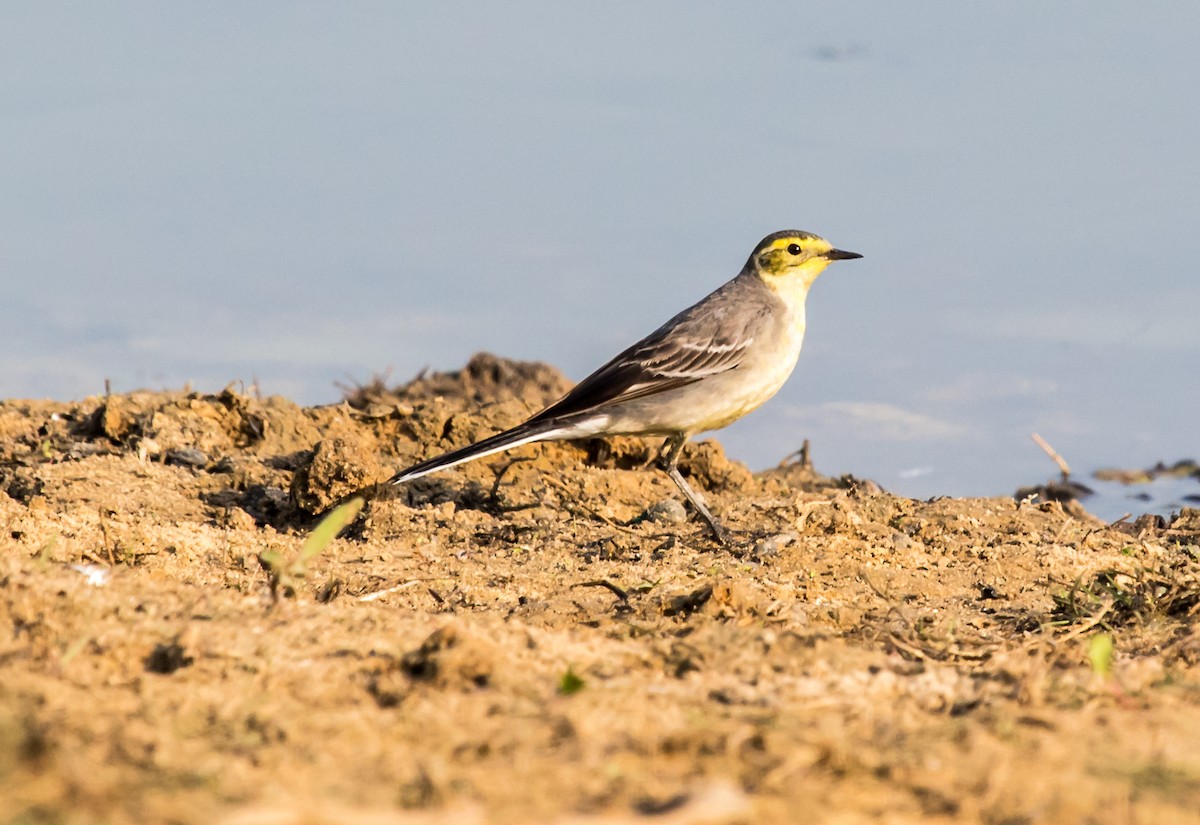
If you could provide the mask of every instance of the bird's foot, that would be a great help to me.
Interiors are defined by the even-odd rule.
[[[757,558],[761,556],[772,555],[779,552],[779,546],[785,546],[795,540],[795,536],[761,529],[732,529],[713,518],[711,521],[704,519],[714,540],[727,551],[736,556],[746,558]]]
[[[727,548],[731,547],[736,543],[734,533],[723,525],[707,512],[699,512],[702,518],[709,528],[710,532],[717,543]]]

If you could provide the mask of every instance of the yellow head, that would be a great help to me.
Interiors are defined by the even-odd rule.
[[[778,291],[805,291],[832,261],[859,258],[859,254],[836,249],[826,240],[810,233],[794,230],[784,230],[767,236],[757,246],[746,265],[747,270],[755,272],[770,286]]]

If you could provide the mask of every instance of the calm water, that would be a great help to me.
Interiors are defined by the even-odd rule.
[[[907,495],[1008,493],[1055,470],[1028,435],[1040,431],[1078,471],[1200,456],[1200,331],[1194,224],[1200,212],[1199,4],[1186,0],[1148,5],[1027,1],[984,7],[967,3],[731,4],[436,4],[6,4],[0,35],[0,341],[0,395],[68,398],[144,386],[216,389],[237,378],[310,403],[336,399],[335,381],[458,367],[477,349],[556,363],[575,379],[735,273],[762,234],[788,226],[817,232],[866,258],[832,268],[810,295],[808,341],[795,377],[770,405],[722,434],[729,451],[756,467],[768,466],[810,438],[818,469],[866,476]],[[1116,502],[1105,514],[1159,505]]]

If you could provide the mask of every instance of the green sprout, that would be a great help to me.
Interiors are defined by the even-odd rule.
[[[567,696],[574,694],[582,690],[585,685],[585,681],[569,666],[560,679],[557,691],[560,695]]]
[[[267,571],[272,600],[277,602],[280,591],[287,597],[293,596],[297,585],[307,574],[308,563],[327,547],[343,529],[353,521],[366,502],[362,497],[355,497],[331,511],[321,520],[308,536],[295,559],[287,562],[277,550],[268,550],[258,555],[260,562]]]
[[[1112,675],[1114,656],[1114,641],[1111,633],[1098,633],[1090,638],[1088,642],[1088,658],[1094,673],[1106,680],[1110,679]]]

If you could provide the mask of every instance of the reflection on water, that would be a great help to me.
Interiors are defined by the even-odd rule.
[[[1112,482],[1087,482],[1095,494],[1080,501],[1086,509],[1098,517],[1110,522],[1126,515],[1136,516],[1143,513],[1157,513],[1165,515],[1179,511],[1185,507],[1200,509],[1200,478],[1159,478],[1152,482],[1131,486],[1122,485]]]

